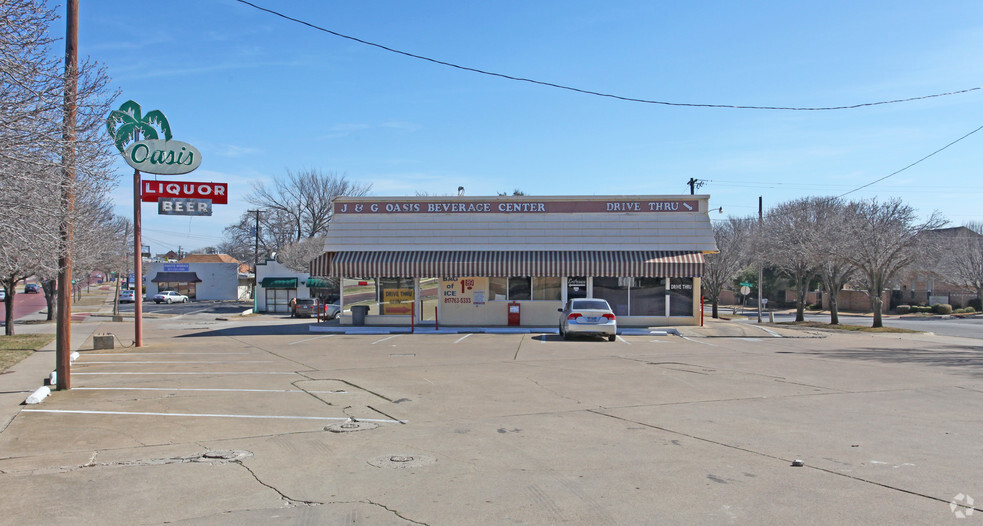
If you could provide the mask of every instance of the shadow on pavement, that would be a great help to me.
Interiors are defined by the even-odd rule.
[[[963,369],[962,373],[979,376],[983,376],[983,345],[976,346],[966,345],[952,345],[929,350],[914,348],[910,349],[880,348],[871,347],[847,349],[834,349],[822,351],[779,351],[780,354],[787,354],[808,355],[826,358],[867,361],[885,363],[912,364]]]

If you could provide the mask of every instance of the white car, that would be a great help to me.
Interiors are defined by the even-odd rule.
[[[190,300],[188,297],[179,293],[176,291],[171,290],[169,291],[164,291],[160,292],[153,297],[153,301],[158,304],[163,302],[169,304],[177,302],[186,303]]]
[[[120,291],[119,298],[119,303],[135,303],[135,291],[131,289],[125,289]]]
[[[591,298],[570,299],[564,308],[558,309],[561,314],[559,322],[559,334],[564,340],[574,335],[599,335],[603,337],[607,337],[609,341],[616,341],[617,327],[616,317],[607,301],[603,299]]]

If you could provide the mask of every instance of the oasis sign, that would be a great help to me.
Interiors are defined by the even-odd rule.
[[[116,147],[124,156],[125,161],[132,167],[143,172],[162,175],[175,175],[188,173],[199,167],[202,159],[201,154],[195,147],[185,142],[173,140],[169,122],[160,110],[153,110],[143,115],[140,105],[131,100],[122,104],[119,109],[111,112],[107,119],[107,131],[112,138]],[[130,146],[124,146],[131,141],[135,141]]]
[[[132,143],[124,152],[124,159],[130,166],[142,172],[163,175],[177,175],[189,173],[199,167],[201,163],[201,154],[195,147],[182,141],[172,140],[149,139]]]

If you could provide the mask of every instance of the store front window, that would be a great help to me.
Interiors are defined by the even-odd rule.
[[[196,299],[196,283],[192,282],[157,282],[158,291],[164,291],[173,290],[189,297],[189,299]]]
[[[342,293],[344,308],[348,311],[352,306],[363,305],[369,307],[369,314],[375,315],[379,314],[377,295],[376,280],[371,278],[367,279],[347,278],[342,281]]]
[[[532,286],[533,300],[557,301],[561,301],[562,297],[562,278],[556,277],[534,277],[532,280]]]
[[[693,316],[693,291],[694,287],[693,278],[669,278],[669,294],[670,316],[684,316],[689,317]]]
[[[380,278],[378,281],[378,298],[380,314],[395,315],[408,315],[413,313],[415,297],[414,278]]]
[[[630,312],[632,316],[666,316],[666,297],[665,278],[636,278],[634,285],[631,290]]]
[[[593,280],[593,297],[607,300],[616,316],[629,316],[629,290],[633,278],[617,277],[595,277]]]

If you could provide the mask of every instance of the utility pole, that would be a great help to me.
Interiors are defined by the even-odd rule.
[[[697,179],[691,177],[689,181],[685,184],[690,185],[691,195],[695,195],[695,189],[701,188],[704,184],[704,181]]]
[[[59,257],[59,264],[56,333],[56,382],[58,390],[67,390],[71,388],[70,375],[71,331],[72,259],[74,200],[74,188],[76,177],[75,162],[76,114],[78,63],[78,0],[68,0],[66,16],[66,40],[64,109],[61,194],[64,218],[61,223],[60,236],[62,246]]]
[[[758,324],[762,323],[762,302],[763,280],[763,264],[759,258],[758,269],[758,285],[757,318]],[[763,213],[762,196],[759,196],[759,231],[763,223]]]
[[[257,209],[258,210],[246,210],[250,213],[255,213],[255,236],[254,259],[254,282],[253,291],[254,305],[253,312],[256,313],[257,303],[257,299],[256,295],[257,287],[258,256],[259,236],[259,222],[261,210]]]

